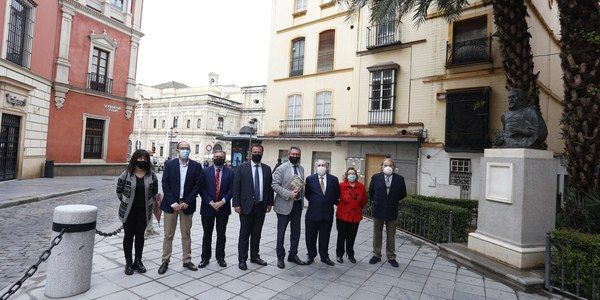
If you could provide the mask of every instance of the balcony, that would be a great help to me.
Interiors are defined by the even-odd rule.
[[[492,61],[491,51],[492,43],[492,36],[453,43],[447,43],[446,60],[446,66],[449,67],[481,63],[491,63]]]
[[[372,49],[391,45],[400,44],[400,20],[387,20],[377,24],[367,27],[367,42],[366,49]]]
[[[100,75],[96,73],[88,73],[87,76],[87,87],[88,89],[107,93],[112,93],[112,84],[113,80],[104,75]]]
[[[334,118],[321,118],[317,119],[306,119],[284,120],[280,120],[280,136],[289,137],[311,137],[326,138],[334,136]]]
[[[368,115],[368,124],[371,125],[389,125],[394,123],[394,109],[379,109],[375,110],[369,110]]]

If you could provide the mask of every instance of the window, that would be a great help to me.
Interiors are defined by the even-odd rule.
[[[450,185],[460,186],[461,188],[460,199],[470,199],[471,173],[471,159],[454,158],[450,158]]]
[[[217,129],[223,129],[224,122],[224,118],[222,117],[218,117],[218,120]]]
[[[186,128],[189,128],[187,129],[191,128],[191,120],[188,119],[186,122]]]
[[[105,120],[89,118],[87,118],[85,124],[86,122],[84,145],[84,150],[83,159],[102,159],[105,125]]]
[[[367,27],[367,48],[369,49],[384,46],[395,44],[400,42],[400,37],[399,26],[400,24],[397,17],[396,12],[392,11],[385,16],[381,19],[376,22],[371,26]]]
[[[216,144],[215,144],[213,148],[213,152],[219,151],[223,151],[222,145],[218,143]]]
[[[164,153],[164,148],[165,147],[161,146],[159,148],[159,156],[161,157],[165,156],[163,155]]]
[[[107,75],[108,74],[109,52],[98,48],[94,46],[93,51],[91,70],[88,76],[88,88],[94,90],[104,92],[111,92],[112,86],[112,79],[109,79]]]
[[[300,129],[301,121],[300,119],[301,115],[301,95],[295,94],[297,95],[292,95],[288,96],[287,103],[287,121],[284,122],[283,132],[288,133],[298,133]]]
[[[459,64],[491,61],[491,46],[490,37],[487,37],[487,17],[485,16],[455,22],[453,25],[453,40],[451,44],[449,43],[447,47],[448,52],[447,55],[448,59],[446,64]]]
[[[488,87],[478,88],[456,90],[446,90],[446,114],[445,137],[444,149],[448,152],[483,152],[484,149],[489,146],[488,133],[489,97],[490,92]]]
[[[174,118],[173,116],[172,128],[177,128],[178,126],[178,118],[176,115]]]
[[[303,74],[304,54],[304,48],[305,38],[299,38],[292,41],[291,57],[290,70],[290,76],[298,76]]]
[[[26,1],[20,0],[12,0],[10,6],[10,14],[8,26],[7,48],[6,59],[24,67],[29,67],[31,56],[32,42],[33,22],[32,17],[34,16],[33,9]]]
[[[331,118],[332,94],[330,91],[318,92],[316,96],[315,127],[315,134],[322,134],[331,133],[333,128],[332,127],[333,123]]]
[[[161,123],[163,123],[161,125],[163,126],[161,126],[163,129],[166,128],[166,121],[163,119]]]
[[[140,145],[141,145],[140,141],[136,141],[136,144],[135,149],[138,150],[140,149]]]
[[[334,54],[335,34],[335,30],[327,30],[319,34],[319,42],[318,55],[317,70],[318,72],[329,71],[333,70],[334,62]]]
[[[197,128],[201,128],[201,119],[197,119]]]
[[[117,8],[122,10],[124,5],[124,0],[110,0],[109,2],[114,6]]]
[[[154,119],[153,122],[153,128],[157,128],[157,119]]]
[[[199,154],[199,146],[201,145],[197,144],[195,146],[195,154]]]
[[[295,0],[295,3],[294,12],[298,12],[305,11],[306,9],[306,0]]]
[[[372,70],[371,73],[370,93],[369,124],[392,124],[393,122],[395,89],[395,77],[396,69],[384,69],[382,70]]]
[[[152,142],[151,145],[151,149],[155,149],[155,142]]]

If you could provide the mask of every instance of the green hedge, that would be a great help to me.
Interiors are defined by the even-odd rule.
[[[579,283],[579,296],[590,299],[600,299],[600,235],[586,234],[567,229],[560,229],[552,232],[551,239],[552,239],[551,258],[552,263],[551,268],[551,281],[553,286],[576,295],[577,287],[577,283]],[[592,291],[593,287],[592,280],[596,281],[595,282],[596,295],[592,295]],[[579,270],[579,278],[577,278],[577,270]],[[562,277],[564,273],[564,283]]]
[[[440,203],[455,206],[461,207],[468,210],[471,214],[473,219],[477,219],[478,209],[478,200],[461,199],[457,199],[437,197],[417,195],[408,195],[407,198],[411,198],[413,199],[427,201]]]
[[[461,207],[407,197],[401,203],[399,208],[398,223],[398,227],[419,236],[436,243],[441,243],[450,242],[450,237],[452,242],[466,242],[472,217],[471,212],[466,209]]]

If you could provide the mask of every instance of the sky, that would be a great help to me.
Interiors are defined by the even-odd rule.
[[[171,81],[181,82],[189,86],[208,86],[208,73],[214,72],[220,75],[219,84],[236,84],[240,86],[266,84],[271,18],[271,0],[144,0],[142,19],[142,32],[146,35],[141,39],[138,57],[137,82],[146,85],[153,85]]]

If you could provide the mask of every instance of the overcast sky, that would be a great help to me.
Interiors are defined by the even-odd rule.
[[[137,83],[152,85],[174,80],[190,86],[204,86],[208,84],[208,73],[214,72],[220,75],[219,84],[256,85],[266,84],[268,50],[271,13],[271,0],[144,0],[142,30],[145,35],[141,40],[138,61]]]

